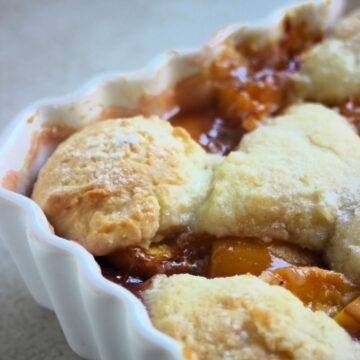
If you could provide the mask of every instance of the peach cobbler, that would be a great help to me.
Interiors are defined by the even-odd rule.
[[[110,118],[95,122],[67,138],[56,149],[41,169],[32,193],[32,199],[40,205],[57,235],[79,242],[96,257],[105,277],[127,288],[144,302],[154,326],[182,343],[184,357],[191,359],[360,359],[360,109],[360,13],[353,13],[334,24],[325,4],[321,6],[304,5],[288,12],[277,31],[262,31],[245,27],[234,36],[225,37],[213,52],[200,73],[176,85],[172,91],[176,100],[171,111],[159,116],[139,109],[136,117]]]

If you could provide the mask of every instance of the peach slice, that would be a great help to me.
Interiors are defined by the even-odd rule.
[[[223,277],[249,273],[255,275],[259,275],[265,270],[285,267],[291,265],[320,265],[320,260],[316,254],[291,244],[276,241],[268,243],[256,239],[248,238],[227,237],[218,239],[213,242],[211,259],[210,272],[210,277]]]
[[[347,305],[334,316],[334,320],[336,321],[343,327],[352,335],[355,337],[360,338],[360,296]]]
[[[285,267],[264,272],[260,277],[269,284],[282,286],[289,290],[301,300],[307,306],[314,310],[322,310],[331,316],[335,314],[353,299],[360,294],[360,289],[343,275],[332,271],[323,269],[316,267]],[[359,312],[359,320],[360,318],[360,310]]]
[[[171,118],[170,117],[170,121],[173,126],[179,126],[184,128],[188,131],[192,138],[194,140],[198,142],[203,134],[207,134],[211,129],[213,125],[214,121],[214,115],[209,112],[202,111],[204,112],[196,112],[184,114],[181,113]]]
[[[267,247],[260,242],[254,239],[223,238],[223,239],[214,240],[212,249],[210,275],[212,277],[224,277],[249,273],[260,276],[261,272],[271,267],[272,260],[271,255]]]

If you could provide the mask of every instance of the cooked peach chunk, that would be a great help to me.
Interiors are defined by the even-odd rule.
[[[170,261],[174,257],[175,249],[166,244],[159,245],[155,244],[148,249],[143,249],[139,247],[130,247],[126,249],[118,251],[106,257],[107,262],[113,267],[117,269],[123,269],[139,276],[148,276],[157,273],[164,273],[164,264],[167,260]]]
[[[213,117],[214,117],[211,113],[201,112],[196,113],[181,114],[177,116],[171,117],[170,121],[173,126],[179,126],[184,128],[188,131],[192,138],[194,140],[199,142],[201,135],[209,132],[212,127],[214,121]]]
[[[147,249],[139,247],[130,247],[116,252],[104,258],[106,263],[116,269],[126,273],[141,277],[143,279],[147,279],[157,274],[166,274],[168,275],[185,272],[198,275],[206,275],[208,272],[208,262],[211,249],[211,238],[207,236],[194,236],[190,233],[185,232],[168,239],[161,243],[153,244]]]
[[[285,267],[264,272],[260,277],[268,283],[285,287],[289,290],[313,310],[321,310],[332,316],[347,304],[353,299],[360,294],[359,288],[356,286],[342,274],[316,267]]]
[[[272,258],[267,247],[262,244],[261,242],[254,239],[242,239],[230,237],[228,238],[219,239],[214,241],[212,249],[211,264],[211,277],[224,277],[242,274],[250,273],[254,275],[259,275],[262,271],[271,267]]]
[[[360,296],[347,305],[334,316],[334,320],[336,321],[343,327],[352,335],[358,338],[360,337]]]
[[[268,243],[256,239],[246,238],[227,237],[215,240],[212,248],[210,277],[224,277],[249,273],[255,275],[259,275],[265,270],[283,267],[291,265],[319,265],[320,261],[317,255],[311,252],[294,245],[276,241]]]

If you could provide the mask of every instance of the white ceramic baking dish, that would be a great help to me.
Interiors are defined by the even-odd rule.
[[[159,58],[149,66],[135,73],[121,74],[109,74],[98,77],[73,94],[60,98],[44,100],[34,104],[17,116],[2,135],[0,153],[0,179],[6,177],[10,170],[22,169],[22,177],[18,185],[18,193],[0,187],[0,235],[5,242],[26,284],[35,300],[41,305],[55,311],[70,347],[83,358],[108,360],[123,359],[149,360],[182,359],[182,349],[177,342],[156,330],[151,324],[145,308],[137,298],[125,289],[103,278],[95,259],[82,247],[74,242],[65,240],[53,234],[41,209],[29,198],[21,194],[34,179],[38,170],[54,148],[51,144],[43,145],[29,163],[29,151],[34,145],[34,138],[43,125],[59,124],[80,128],[92,121],[109,116],[112,109],[136,109],[142,95],[164,93],[182,79],[198,73],[204,64],[209,61],[220,47],[223,39],[228,36],[236,41],[237,36],[244,31],[259,31],[267,33],[276,30],[276,25],[283,14],[283,9],[267,19],[251,26],[231,26],[217,33],[209,44],[196,51],[171,51]],[[329,12],[328,22],[332,22],[341,13],[342,1],[334,1],[326,6],[323,1],[317,1],[315,7],[328,6]],[[172,108],[157,105],[152,110],[161,114]]]

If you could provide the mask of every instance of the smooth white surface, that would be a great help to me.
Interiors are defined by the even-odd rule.
[[[135,69],[143,65],[152,57],[167,49],[200,44],[206,40],[213,31],[228,23],[254,19],[265,15],[277,5],[282,5],[289,2],[282,0],[271,1],[259,0],[246,1],[240,0],[222,1],[218,0],[176,1],[165,0],[151,1],[89,1],[81,0],[47,1],[43,0],[25,1],[16,0],[12,1],[0,0],[0,127],[4,126],[11,117],[29,103],[41,97],[64,94],[77,88],[80,84],[100,72],[112,70],[126,70]],[[35,304],[23,284],[7,252],[0,242],[0,359],[78,359],[71,352],[65,342],[53,315]]]

